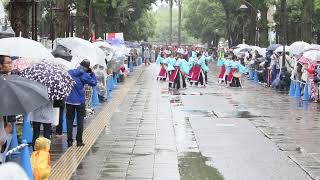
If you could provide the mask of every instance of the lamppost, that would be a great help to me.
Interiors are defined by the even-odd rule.
[[[260,11],[256,9],[253,5],[245,0],[242,0],[242,3],[240,7],[240,10],[245,11],[248,9],[249,9],[248,6],[255,12],[256,16],[256,26],[255,41],[255,45],[258,46],[259,46],[259,30],[258,23],[261,17],[261,15]],[[243,35],[244,37],[244,33],[243,31]]]

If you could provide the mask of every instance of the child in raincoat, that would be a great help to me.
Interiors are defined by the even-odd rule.
[[[34,180],[45,180],[49,179],[49,177],[51,170],[51,160],[49,151],[50,147],[50,140],[46,138],[42,137],[40,137],[36,139],[34,149],[35,147],[35,151],[32,153],[31,157],[31,161],[32,169]]]

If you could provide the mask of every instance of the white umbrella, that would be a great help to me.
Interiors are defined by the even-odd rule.
[[[302,41],[297,41],[290,45],[290,50],[289,52],[294,55],[299,55],[303,53],[305,47],[311,45],[307,43]]]
[[[19,57],[34,59],[52,59],[54,58],[50,51],[44,46],[40,43],[36,41],[33,40],[20,37],[9,37],[11,38],[6,38],[0,39],[0,55],[14,56]]]
[[[41,61],[44,62],[52,64],[60,65],[67,71],[71,69],[75,68],[72,64],[72,63],[68,61],[61,58],[53,58],[55,59],[46,60],[48,59]]]
[[[244,44],[240,44],[235,47],[242,49],[245,48],[250,48],[250,45]]]
[[[93,44],[94,46],[99,48],[102,49],[106,56],[107,61],[109,62],[112,58],[114,54],[112,46],[108,43],[106,42],[94,42]]]
[[[251,46],[250,49],[251,47],[252,51],[258,51],[259,54],[263,56],[265,56],[266,52],[266,48],[262,48],[257,46]]]
[[[283,51],[283,46],[279,46],[277,49],[276,48],[274,52],[277,53],[282,53]],[[285,46],[285,50],[286,52],[290,52],[290,47],[289,46]]]
[[[312,44],[308,46],[307,45],[304,49],[304,52],[312,50],[319,50],[320,52],[320,45],[316,44]]]
[[[59,44],[71,50],[71,53],[73,57],[71,61],[73,67],[74,67],[78,66],[80,62],[84,59],[88,59],[91,62],[96,62],[97,55],[96,50],[92,43],[83,39],[78,38],[74,37],[70,37],[68,38],[64,38],[56,40],[57,42],[57,44]]]
[[[102,41],[99,41],[92,43],[93,45],[102,49],[112,49],[112,47],[109,43]]]
[[[102,66],[105,67],[106,67],[106,63],[105,61],[107,57],[106,56],[104,52],[104,51],[97,47],[95,47],[96,52],[97,54],[96,61],[92,61],[91,64],[92,62],[92,66],[97,65],[97,64]]]
[[[312,63],[317,63],[317,61],[320,61],[320,51],[318,50],[309,50],[311,51],[306,51],[308,52],[303,53],[303,57],[304,57],[310,61]]]

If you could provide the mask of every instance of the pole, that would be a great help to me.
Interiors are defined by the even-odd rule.
[[[170,11],[169,19],[170,17],[169,22],[169,45],[173,44],[172,43],[172,12],[173,4],[173,0],[171,0],[169,1],[170,5],[169,4],[170,8],[170,10],[169,13]]]
[[[38,16],[37,5],[38,7],[38,2],[34,2],[34,29],[35,35],[34,40],[37,41],[38,39],[38,27],[37,29],[38,25],[37,16]]]
[[[51,25],[50,30],[50,32],[51,36],[50,34],[52,43],[52,48],[53,50],[54,38],[54,31],[53,16],[53,5],[52,7],[53,2],[51,0],[50,5],[50,16],[51,22],[50,27]]]
[[[89,40],[91,36],[91,21],[92,7],[92,0],[89,0],[88,15],[88,36]]]
[[[258,38],[259,34],[258,36],[259,31],[258,26],[258,15],[255,16],[257,16],[256,19],[256,30],[255,41],[255,45],[258,46],[259,46],[259,38],[258,40],[259,36]]]
[[[31,28],[32,36],[32,40],[35,40],[35,8],[34,4],[35,4],[34,0],[31,1],[31,5],[32,9],[31,7],[32,11],[31,13],[32,15],[32,20],[31,25],[32,23]]]
[[[178,30],[178,46],[182,45],[181,44],[181,25],[182,11],[182,0],[180,0],[178,1],[179,5],[179,15],[178,19],[179,23]]]
[[[215,32],[215,43],[214,47],[217,47],[217,32]]]
[[[287,39],[287,34],[286,36],[287,28],[287,15],[286,0],[281,0],[281,5],[282,19],[281,17],[282,21],[282,34],[283,38],[282,36],[283,41],[282,42],[283,46],[282,61],[282,68],[285,67],[285,61],[286,59],[285,50],[286,52],[285,47]]]

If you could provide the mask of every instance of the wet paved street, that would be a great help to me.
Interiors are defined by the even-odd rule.
[[[320,134],[319,127],[318,105],[304,104],[283,94],[251,84],[246,82],[244,89],[227,89],[223,86],[217,84],[214,71],[210,73],[208,88],[189,87],[189,89],[172,92],[167,91],[167,83],[155,81],[157,67],[153,65],[146,69],[136,84],[129,92],[103,132],[73,175],[72,179],[132,179],[141,180],[148,179],[171,180],[179,179],[186,180],[218,180],[223,179],[242,180],[307,180],[311,179],[304,169],[315,178],[320,174],[320,166],[316,157],[320,158],[318,138]]]

